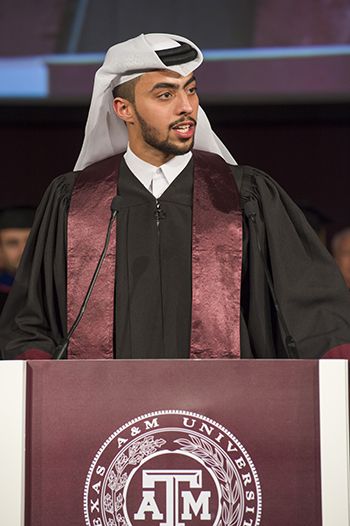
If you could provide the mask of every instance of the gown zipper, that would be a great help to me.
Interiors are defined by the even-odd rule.
[[[163,348],[163,358],[164,356],[164,323],[163,304],[163,300],[162,277],[162,270],[161,251],[160,228],[160,220],[166,218],[166,213],[162,210],[160,202],[157,197],[156,202],[156,208],[155,212],[157,233],[158,245],[159,271],[160,273],[160,287],[161,309],[162,332]]]

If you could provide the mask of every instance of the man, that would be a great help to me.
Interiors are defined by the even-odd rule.
[[[0,275],[0,313],[1,313],[13,283],[15,274],[18,268],[22,254],[28,238],[34,220],[35,208],[28,206],[10,206],[4,208],[0,214],[0,249],[3,260],[3,270]]]
[[[341,271],[347,286],[350,290],[350,228],[346,228],[335,234],[332,240],[332,252],[333,256],[339,267]]]
[[[347,355],[350,341],[350,299],[337,267],[298,208],[269,176],[255,169],[237,166],[231,155],[214,133],[198,102],[194,72],[202,61],[202,53],[192,42],[179,36],[153,34],[140,36],[111,48],[101,69],[97,72],[83,146],[74,171],[53,181],[40,206],[34,227],[2,321],[1,349],[4,358],[50,358],[75,321],[102,251],[112,198],[118,193],[122,202],[104,262],[84,314],[69,343],[67,358],[278,358],[293,357],[312,358]],[[8,331],[8,320],[16,317]]]

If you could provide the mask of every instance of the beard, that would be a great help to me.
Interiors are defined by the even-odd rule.
[[[168,155],[178,156],[179,155],[183,155],[189,152],[193,148],[194,142],[194,135],[190,138],[179,138],[179,141],[183,143],[183,145],[179,144],[175,144],[170,141],[169,136],[164,140],[160,140],[157,128],[148,124],[137,111],[136,105],[133,106],[136,116],[140,125],[143,139],[147,144],[160,151]],[[176,125],[185,120],[190,120],[196,124],[196,122],[192,117],[188,117],[185,119],[180,119],[169,126],[169,131]]]

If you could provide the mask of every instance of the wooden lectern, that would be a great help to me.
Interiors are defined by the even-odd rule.
[[[153,361],[71,361],[0,362],[1,424],[1,445],[0,504],[1,524],[12,526],[204,526],[346,526],[350,525],[349,502],[349,441],[348,362],[340,360],[304,361],[161,360]]]

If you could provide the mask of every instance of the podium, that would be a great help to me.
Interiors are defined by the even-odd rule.
[[[133,361],[60,361],[0,362],[1,425],[0,480],[1,524],[15,526],[180,526],[195,525],[218,526],[346,526],[350,525],[349,502],[349,441],[348,362],[341,360],[304,361],[242,361],[223,360]]]

